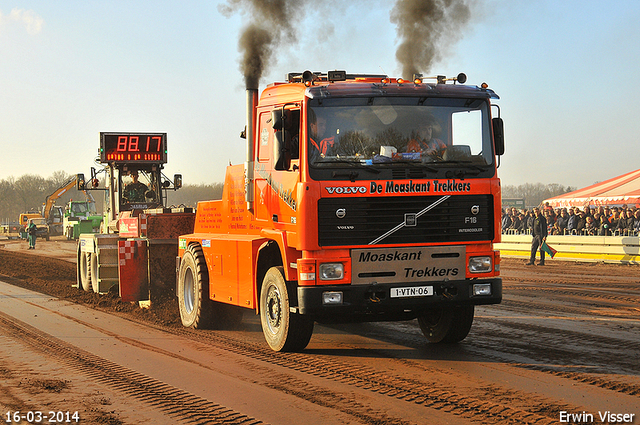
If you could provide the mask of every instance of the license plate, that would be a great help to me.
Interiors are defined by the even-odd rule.
[[[420,286],[416,287],[391,288],[390,294],[390,298],[418,297],[431,296],[433,295],[433,286]]]

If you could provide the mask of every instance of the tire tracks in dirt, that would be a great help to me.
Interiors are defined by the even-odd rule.
[[[264,423],[239,413],[154,379],[87,352],[58,339],[12,317],[0,312],[0,329],[9,337],[16,338],[37,350],[45,353],[83,372],[96,381],[106,384],[135,398],[150,404],[178,420],[190,423],[206,425],[213,423],[223,423],[233,425],[256,425]]]

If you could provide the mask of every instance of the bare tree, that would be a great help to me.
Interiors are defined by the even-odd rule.
[[[212,184],[186,185],[178,191],[167,191],[167,201],[168,205],[180,206],[181,205],[196,208],[198,201],[221,199],[224,185],[221,183],[216,183]]]
[[[17,179],[14,184],[14,189],[19,206],[20,211],[24,212],[29,211],[38,211],[40,210],[46,196],[45,192],[48,186],[45,179],[39,175],[26,174]]]
[[[528,183],[518,186],[507,185],[502,187],[502,194],[503,198],[524,198],[525,202],[528,207],[538,206],[546,199],[564,194],[576,190],[576,189],[569,186],[564,186],[555,183],[545,185],[541,183]]]

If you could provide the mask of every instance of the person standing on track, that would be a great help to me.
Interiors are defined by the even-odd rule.
[[[31,220],[29,220],[29,224],[27,226],[26,230],[28,243],[29,245],[28,249],[35,249],[36,240],[37,236],[37,227],[35,223]]]
[[[540,260],[539,265],[545,265],[545,252],[540,248],[547,237],[548,232],[547,229],[547,222],[544,216],[540,211],[539,208],[534,208],[534,217],[533,217],[531,230],[533,237],[531,249],[531,254],[529,262],[525,265],[535,265],[536,250],[540,249]]]

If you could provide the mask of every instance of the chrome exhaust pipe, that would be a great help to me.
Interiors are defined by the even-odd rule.
[[[248,211],[253,213],[254,195],[254,159],[255,153],[254,149],[255,145],[256,119],[256,111],[258,100],[258,89],[246,89],[246,96],[247,101],[246,106],[246,119],[247,117],[246,131],[247,153],[245,165],[245,199]]]

